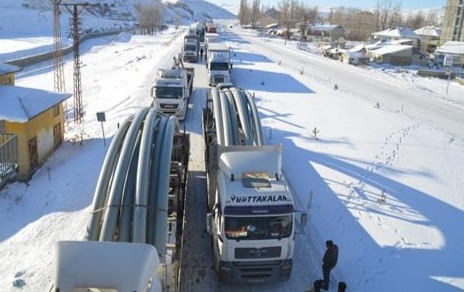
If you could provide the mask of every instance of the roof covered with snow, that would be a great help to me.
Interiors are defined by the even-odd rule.
[[[20,87],[16,86],[4,85],[0,87],[0,120],[6,120],[12,122],[24,123],[41,113],[69,98],[73,94],[63,93],[56,93],[43,90]]]
[[[328,32],[332,31],[337,28],[344,28],[339,25],[327,24],[323,25],[311,25],[310,28],[313,31],[324,31]]]
[[[448,41],[443,44],[443,45],[436,49],[435,53],[447,53],[451,54],[464,55],[464,42],[452,41]]]
[[[21,70],[21,68],[17,66],[4,63],[0,63],[0,75],[4,75],[6,74],[13,73],[17,72]]]
[[[399,52],[412,49],[412,46],[406,45],[385,45],[387,46],[383,46],[374,50],[369,50],[372,52],[378,55],[384,55]]]
[[[395,27],[397,28],[392,28],[388,29],[378,32],[372,33],[373,36],[385,37],[396,38],[420,38],[411,28],[407,27]]]
[[[426,26],[413,31],[418,35],[423,36],[436,37],[440,37],[442,33],[442,28],[437,27],[433,26]]]

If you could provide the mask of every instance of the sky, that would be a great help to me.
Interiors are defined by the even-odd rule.
[[[229,23],[221,31],[222,40],[234,49],[232,77],[236,85],[255,94],[267,144],[282,144],[284,172],[291,186],[298,209],[309,213],[309,224],[296,235],[293,274],[288,282],[246,288],[257,291],[304,291],[315,280],[321,277],[320,267],[326,239],[332,239],[340,248],[339,262],[332,273],[333,281],[345,281],[349,291],[391,291],[400,285],[402,291],[464,291],[464,272],[461,265],[464,254],[464,233],[460,232],[464,218],[464,87],[454,82],[420,77],[415,74],[417,68],[372,67],[360,68],[324,58],[318,54],[297,50],[297,43],[262,37]],[[77,125],[71,120],[66,124],[65,141],[27,183],[11,183],[0,191],[0,261],[0,291],[47,291],[53,281],[54,259],[54,245],[61,240],[82,240],[89,217],[96,183],[108,147],[103,144],[102,126],[96,119],[96,112],[106,112],[106,121],[103,126],[107,146],[111,141],[119,124],[151,103],[147,93],[157,69],[170,67],[170,57],[180,50],[180,31],[170,30],[154,37],[125,34],[85,42],[81,49],[83,97],[85,112],[83,123]],[[17,41],[22,51],[46,48],[52,35],[49,27],[40,25],[38,18],[31,17],[21,22],[24,27],[34,27],[38,34],[32,35],[27,30],[1,31],[0,60],[16,48],[11,42]],[[195,90],[185,127],[195,142],[202,138],[198,131],[204,99],[203,94],[207,89],[204,65],[198,64],[196,68]],[[26,68],[17,73],[16,86],[53,90],[53,72],[51,62]],[[197,291],[207,291],[215,277],[206,261],[204,280],[193,284]],[[3,9],[0,27],[5,27],[19,17],[21,10]],[[72,58],[65,63],[66,88],[72,88]],[[242,288],[226,286],[222,291],[241,291]],[[317,139],[312,136],[313,129],[317,129]],[[193,155],[199,150],[192,146]],[[83,144],[76,137],[83,137]],[[384,193],[385,201],[379,200]]]
[[[349,7],[365,9],[375,8],[377,1],[375,0],[312,0],[310,1],[301,1],[305,3],[310,6],[317,6],[321,8],[342,6]],[[411,10],[415,9],[436,8],[444,7],[446,4],[446,0],[423,0],[419,1],[415,0],[402,0],[397,1],[391,1],[394,3],[401,3],[402,9]],[[215,1],[208,1],[214,3],[220,6],[223,4],[226,5],[239,5],[240,1],[238,0],[219,0]],[[278,7],[282,1],[278,0],[261,0],[260,3],[263,6],[273,6]],[[248,0],[249,4],[251,4],[252,0]]]

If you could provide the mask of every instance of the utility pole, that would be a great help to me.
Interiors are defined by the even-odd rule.
[[[54,44],[54,87],[55,91],[61,93],[65,92],[65,84],[63,64],[62,47],[61,30],[61,26],[60,11],[59,6],[63,0],[53,0],[53,22]]]
[[[74,65],[74,121],[78,123],[82,122],[84,112],[82,98],[81,74],[80,71],[80,54],[79,50],[81,30],[81,21],[79,17],[80,13],[85,9],[85,7],[90,5],[89,3],[75,4],[66,4],[60,4],[63,6],[70,12],[72,16],[71,23],[71,32],[73,39]]]

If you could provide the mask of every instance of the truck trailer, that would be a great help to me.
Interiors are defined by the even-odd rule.
[[[178,291],[184,221],[184,204],[186,196],[190,142],[189,134],[181,133],[176,117],[163,115],[152,108],[144,108],[137,114],[123,122],[111,143],[102,166],[99,178],[96,186],[91,215],[83,241],[59,241],[55,248],[56,261],[55,276],[50,292],[71,291]]]
[[[203,135],[205,139],[205,159],[207,175],[208,199],[207,230],[213,241],[213,256],[214,266],[220,281],[239,283],[256,283],[288,280],[291,276],[295,241],[295,219],[296,210],[290,188],[282,172],[282,145],[263,145],[261,126],[253,97],[246,91],[232,87],[224,89],[212,88],[203,112]],[[300,220],[305,225],[307,215],[303,214]]]

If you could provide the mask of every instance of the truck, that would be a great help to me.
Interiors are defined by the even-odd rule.
[[[182,51],[182,60],[185,62],[198,62],[199,58],[200,44],[199,38],[197,35],[195,30],[191,30],[188,34],[184,36],[184,39]]]
[[[159,69],[154,83],[150,89],[150,94],[153,99],[153,107],[163,113],[177,116],[180,121],[184,120],[186,116],[189,98],[192,94],[193,88],[194,68],[190,68],[184,67],[182,60],[174,57],[174,66],[170,69]]]
[[[288,280],[291,275],[295,243],[296,211],[291,190],[282,170],[282,145],[263,145],[261,127],[254,100],[248,92],[234,87],[219,89],[215,87],[211,91],[202,114],[203,136],[205,140],[205,161],[207,182],[208,210],[206,218],[206,228],[212,239],[213,245],[213,264],[220,281],[236,283],[258,283]],[[307,214],[302,212],[300,220],[303,227],[306,223]]]
[[[144,108],[132,117],[126,119],[116,133],[107,152],[94,193],[93,207],[83,241],[59,241],[55,247],[56,264],[55,277],[50,292],[71,291],[179,291],[181,254],[184,222],[184,209],[188,176],[188,167],[190,148],[190,138],[188,133],[181,132],[176,117],[163,115],[152,108]]]
[[[206,66],[208,70],[208,82],[210,86],[214,86],[218,83],[226,83],[231,82],[230,77],[230,72],[232,68],[230,48],[223,43],[207,43],[206,60]]]
[[[216,24],[212,23],[214,22],[209,22],[207,23],[206,24],[206,32],[211,33],[217,33],[217,28]]]

